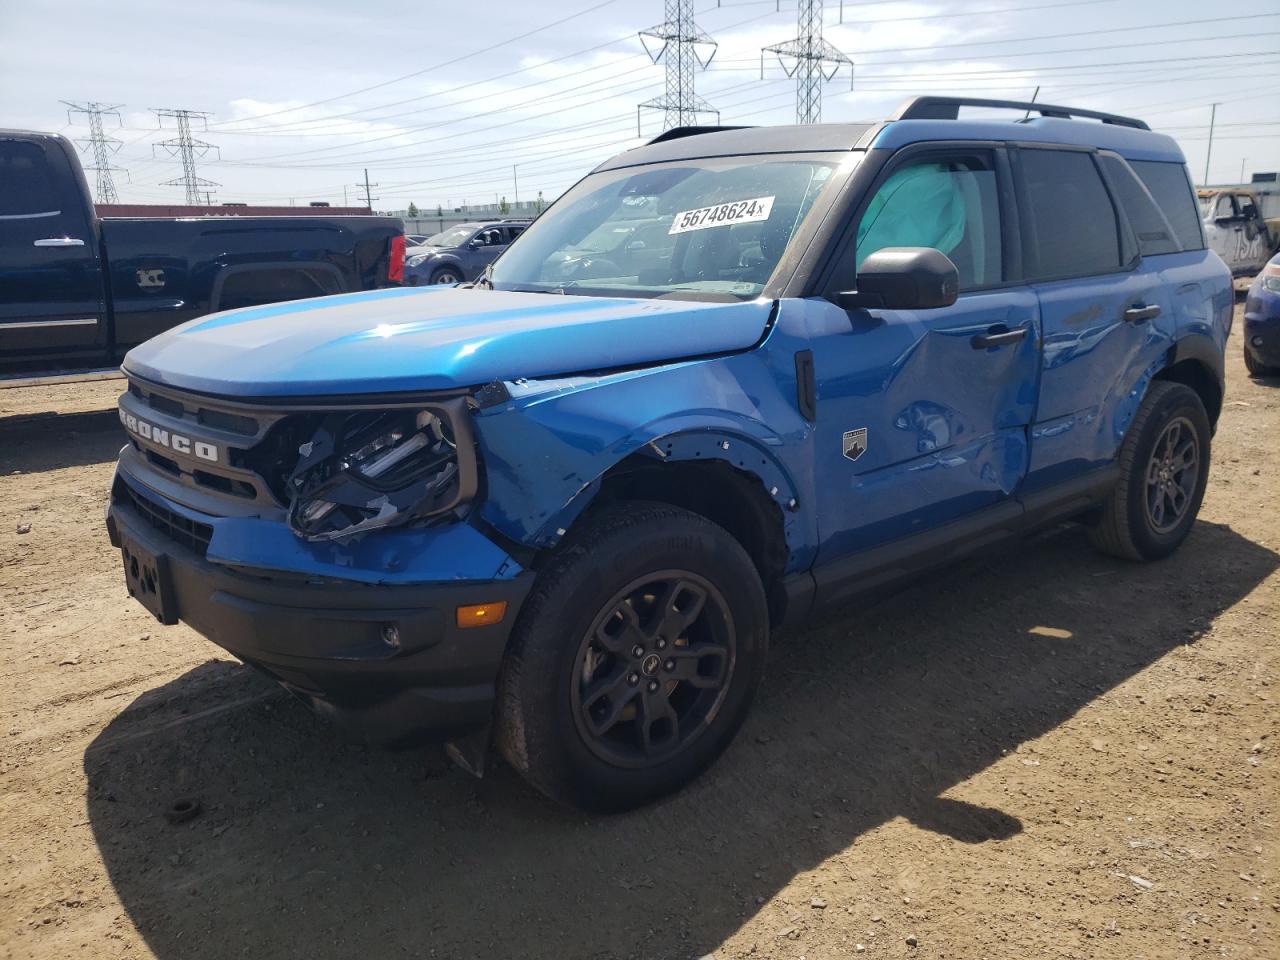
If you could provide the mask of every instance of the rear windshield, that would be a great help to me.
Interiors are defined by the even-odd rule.
[[[636,297],[699,295],[728,300],[752,299],[760,294],[794,235],[834,172],[835,160],[737,157],[681,161],[598,173],[584,179],[523,233],[492,269],[491,282],[496,289]]]

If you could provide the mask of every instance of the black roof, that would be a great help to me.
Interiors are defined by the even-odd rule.
[[[851,150],[874,124],[822,124],[729,128],[693,128],[687,135],[682,131],[668,131],[650,143],[623,153],[601,164],[596,170],[607,170],[643,164],[695,158],[754,154],[812,152],[841,152]]]

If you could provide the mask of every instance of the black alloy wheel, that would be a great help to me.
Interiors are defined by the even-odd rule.
[[[686,747],[704,732],[722,702],[733,673],[735,645],[732,616],[721,593],[705,579],[686,570],[663,570],[642,577],[620,589],[604,606],[581,642],[575,664],[578,729],[590,750],[605,761],[621,766],[641,767],[659,763]]]

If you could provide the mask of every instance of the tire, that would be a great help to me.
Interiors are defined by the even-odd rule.
[[[713,763],[741,727],[763,673],[770,624],[764,592],[757,570],[740,544],[723,529],[699,515],[664,504],[631,501],[611,507],[581,522],[541,571],[513,632],[499,681],[496,738],[503,755],[534,787],[557,801],[590,811],[613,812],[635,808],[681,788]]]
[[[1280,374],[1280,369],[1260,362],[1251,353],[1247,347],[1243,350],[1246,369],[1251,376],[1256,377],[1269,377]]]
[[[430,280],[431,285],[450,285],[463,282],[464,279],[460,270],[454,267],[447,266],[439,268],[432,273]]]
[[[1184,541],[1194,523],[1206,489],[1209,468],[1211,428],[1202,400],[1186,385],[1164,381],[1153,381],[1126,435],[1120,454],[1121,477],[1106,501],[1099,522],[1088,531],[1092,546],[1108,554],[1131,560],[1153,560],[1169,555]],[[1188,449],[1195,462],[1186,460]]]

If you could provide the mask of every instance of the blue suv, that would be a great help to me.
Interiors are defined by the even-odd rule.
[[[428,238],[406,250],[403,281],[407,285],[451,285],[475,279],[504,252],[512,241],[522,233],[530,221],[523,219],[509,219],[495,222],[459,224]]]
[[[166,624],[182,620],[369,742],[439,736],[457,763],[478,773],[492,741],[529,781],[553,798],[594,810],[628,809],[679,788],[722,753],[742,723],[764,671],[769,631],[995,543],[1069,518],[1083,522],[1099,549],[1135,561],[1165,557],[1188,536],[1205,490],[1233,301],[1230,271],[1205,245],[1192,186],[1178,145],[1134,119],[1049,105],[920,97],[878,124],[676,129],[602,164],[561,198],[473,285],[387,290],[236,310],[195,320],[130,351],[119,415],[129,434],[116,471],[107,522],[131,593]],[[1017,110],[1015,120],[960,118],[967,106]]]

